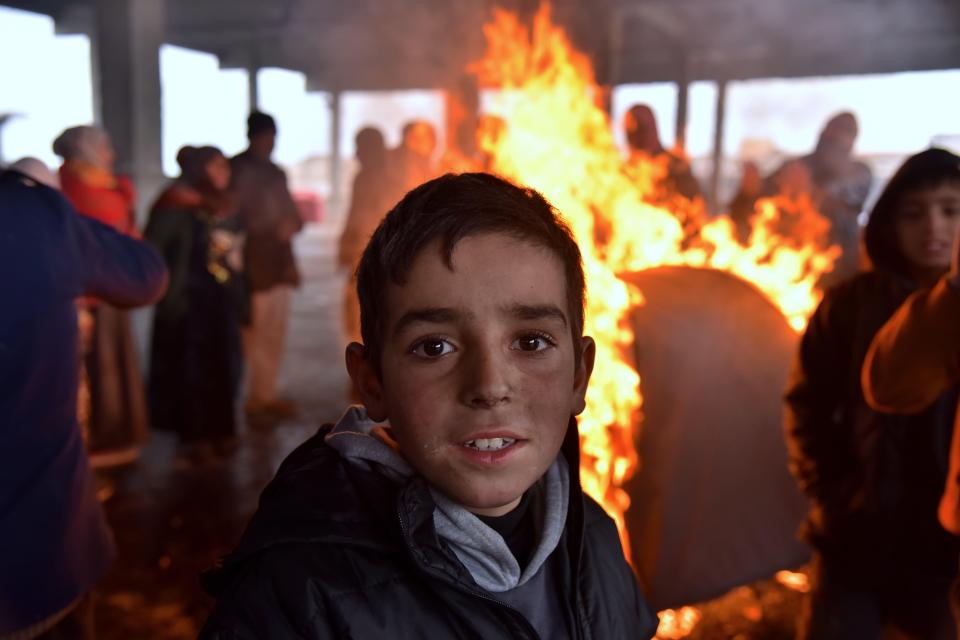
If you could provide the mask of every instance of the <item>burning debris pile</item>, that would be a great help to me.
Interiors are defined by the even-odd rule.
[[[552,23],[549,7],[544,6],[527,27],[513,14],[499,11],[485,29],[488,46],[486,57],[472,66],[483,87],[499,89],[493,112],[502,118],[503,126],[480,128],[478,144],[492,171],[541,191],[565,216],[580,244],[588,283],[587,333],[596,339],[598,362],[587,397],[587,410],[580,420],[583,486],[616,519],[628,556],[630,551],[624,515],[631,503],[624,485],[640,467],[637,449],[642,402],[641,383],[634,357],[635,334],[629,317],[644,301],[643,294],[627,275],[661,266],[686,266],[724,271],[753,284],[783,315],[794,331],[801,331],[822,296],[815,283],[831,269],[841,250],[827,246],[828,223],[804,196],[766,198],[758,202],[747,242],[739,243],[735,226],[728,216],[707,219],[702,201],[673,196],[665,199],[659,189],[665,168],[653,162],[626,161],[614,141],[610,117],[603,107],[604,90],[597,85],[588,57],[573,49],[563,31]],[[677,638],[687,634],[697,621],[696,611],[681,610],[666,617]]]
[[[692,266],[726,271],[753,284],[781,311],[795,330],[802,330],[822,295],[815,286],[820,276],[831,269],[840,249],[825,245],[829,222],[819,215],[807,198],[775,197],[759,201],[747,244],[738,243],[733,223],[725,216],[706,221],[702,203],[676,200],[676,208],[670,209],[648,203],[660,170],[654,166],[643,173],[654,178],[637,180],[638,169],[626,162],[614,142],[610,118],[601,105],[602,93],[587,57],[573,49],[563,31],[551,22],[549,7],[543,7],[528,30],[513,14],[500,11],[486,28],[488,55],[473,67],[483,86],[499,88],[500,103],[494,108],[507,124],[490,136],[481,131],[480,147],[491,158],[493,171],[541,191],[563,213],[581,245],[588,282],[587,332],[598,341],[598,361],[605,363],[593,374],[587,408],[580,425],[583,441],[585,488],[623,525],[622,515],[630,500],[620,488],[639,465],[633,445],[640,414],[639,376],[625,354],[634,340],[627,318],[632,308],[643,303],[642,292],[628,285],[621,275],[660,266]],[[681,224],[679,209],[701,211],[692,229]]]

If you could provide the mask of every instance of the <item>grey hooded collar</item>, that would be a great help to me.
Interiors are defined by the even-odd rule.
[[[522,569],[502,536],[465,508],[431,487],[431,493],[436,505],[433,515],[434,524],[440,538],[446,542],[480,587],[490,592],[501,593],[523,585],[536,575],[559,543],[566,522],[569,494],[569,472],[565,460],[559,455],[540,481],[542,489],[539,504],[531,505],[537,517],[538,544],[527,566]],[[416,475],[415,471],[397,450],[387,430],[389,425],[373,423],[362,406],[351,406],[326,437],[325,442],[352,464],[383,475],[400,484]]]

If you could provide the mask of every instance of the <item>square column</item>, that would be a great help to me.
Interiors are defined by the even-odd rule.
[[[164,40],[166,24],[166,0],[95,0],[94,71],[98,88],[101,124],[111,137],[117,156],[116,171],[131,176],[138,191],[138,222],[143,223],[147,208],[165,182],[162,170],[161,115],[161,94],[159,49]]]
[[[340,90],[333,90],[328,95],[328,103],[331,113],[329,134],[330,138],[330,189],[328,201],[328,210],[333,217],[346,216],[349,203],[345,203],[343,197],[341,144],[342,128],[342,96]]]

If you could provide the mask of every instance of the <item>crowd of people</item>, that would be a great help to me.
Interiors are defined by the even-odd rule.
[[[657,622],[622,552],[614,523],[580,488],[577,423],[596,355],[592,339],[583,335],[585,283],[578,246],[560,215],[539,193],[491,175],[489,157],[459,158],[478,171],[444,175],[433,126],[419,119],[404,126],[400,146],[389,150],[381,131],[367,126],[355,135],[358,166],[336,261],[350,276],[343,297],[343,331],[355,405],[290,454],[267,489],[237,549],[203,580],[218,602],[200,637],[653,637]],[[301,281],[291,242],[303,225],[283,170],[272,160],[278,128],[272,116],[255,111],[247,120],[248,149],[231,159],[214,146],[183,147],[176,156],[181,173],[155,198],[142,231],[134,214],[136,194],[130,180],[114,172],[115,154],[105,131],[91,126],[68,128],[53,144],[63,163],[57,173],[28,158],[0,173],[0,262],[6,274],[0,296],[19,303],[0,316],[0,479],[0,533],[8,553],[0,553],[0,639],[93,637],[89,592],[115,555],[89,467],[134,461],[150,427],[175,432],[184,442],[229,451],[239,431],[240,406],[249,423],[292,417],[298,408],[277,392],[292,291]],[[792,470],[811,507],[801,534],[815,552],[798,639],[955,638],[960,521],[960,437],[956,437],[960,297],[960,156],[932,148],[909,157],[885,186],[862,231],[858,222],[873,180],[869,167],[852,157],[858,122],[843,112],[828,120],[811,155],[789,160],[767,177],[749,163],[729,211],[743,240],[759,197],[804,192],[831,224],[831,239],[844,253],[802,338],[785,398],[786,436]],[[651,108],[635,104],[624,117],[628,172],[657,167],[648,197],[655,203],[702,200],[702,190],[683,154],[663,148]],[[128,309],[154,304],[146,381],[142,377]],[[483,117],[479,126],[501,132],[508,122]]]
[[[0,527],[7,554],[0,556],[0,638],[93,638],[92,610],[86,595],[114,559],[114,544],[98,500],[109,499],[110,485],[98,486],[89,468],[132,463],[151,428],[173,431],[196,452],[231,450],[238,432],[238,407],[245,368],[249,379],[243,409],[249,423],[294,416],[297,406],[276,394],[276,384],[285,338],[290,291],[300,281],[290,242],[303,225],[283,170],[271,161],[277,130],[273,117],[256,111],[248,120],[249,149],[230,160],[216,147],[183,147],[176,156],[181,172],[154,200],[142,231],[135,219],[136,193],[130,179],[114,172],[115,152],[106,132],[94,126],[66,129],[52,144],[63,163],[56,174],[34,158],[19,160],[0,175],[5,299],[11,303],[0,324],[0,378],[4,382],[0,428],[3,440]],[[142,375],[128,309],[155,303],[146,380]]]

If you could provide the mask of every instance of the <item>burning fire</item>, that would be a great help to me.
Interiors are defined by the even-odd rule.
[[[492,171],[539,190],[562,212],[577,238],[582,251],[588,291],[586,332],[596,339],[598,361],[604,363],[593,372],[585,412],[580,421],[582,461],[581,472],[584,487],[616,521],[629,558],[629,542],[623,518],[631,500],[621,486],[637,471],[639,462],[634,443],[641,416],[640,378],[629,358],[634,339],[629,320],[631,310],[644,302],[641,293],[617,276],[662,265],[682,265],[726,270],[753,284],[779,308],[796,331],[802,330],[821,296],[815,285],[820,275],[831,269],[840,249],[822,247],[829,226],[806,198],[773,198],[759,202],[747,244],[740,244],[728,216],[706,221],[702,202],[673,196],[664,207],[658,191],[665,168],[649,160],[624,160],[614,141],[610,117],[601,105],[604,91],[597,86],[588,58],[572,48],[564,32],[551,22],[549,7],[543,6],[528,28],[509,12],[497,11],[493,21],[484,28],[489,47],[485,58],[472,67],[483,86],[500,88],[494,112],[503,117],[504,126],[480,129],[479,146],[492,160]],[[670,616],[671,625],[686,634],[699,618],[695,610],[684,609]]]

